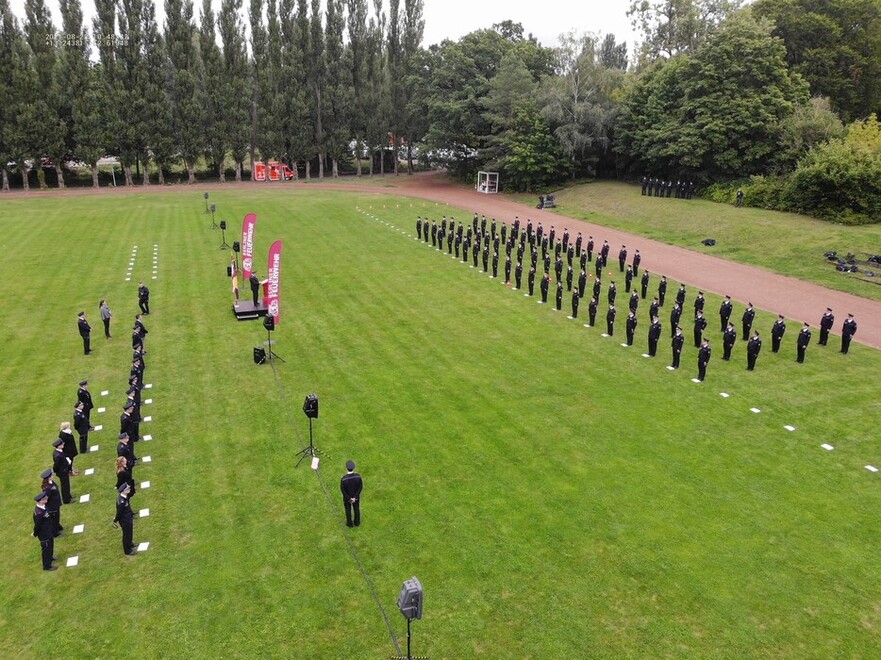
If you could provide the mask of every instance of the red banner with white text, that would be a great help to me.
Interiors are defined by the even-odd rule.
[[[270,247],[268,260],[267,273],[267,289],[264,298],[264,304],[266,305],[268,314],[274,317],[275,326],[279,325],[280,315],[280,267],[282,247],[282,241],[274,241]]]
[[[253,266],[253,247],[254,235],[257,216],[253,213],[249,213],[244,217],[242,229],[242,240],[241,244],[242,262],[242,281],[245,282],[251,277]]]

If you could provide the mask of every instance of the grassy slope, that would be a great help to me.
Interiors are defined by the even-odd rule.
[[[839,273],[824,260],[823,253],[832,249],[843,255],[851,251],[864,260],[868,254],[881,254],[881,225],[847,227],[799,215],[749,208],[737,208],[700,199],[684,200],[642,197],[638,186],[606,181],[566,188],[557,195],[558,210],[562,214],[641,235],[675,245],[744,263],[761,266],[776,272],[881,301],[881,276],[868,280],[855,275]],[[708,237],[716,238],[717,246],[705,247],[699,242]],[[536,195],[514,195],[517,199],[534,204]],[[876,275],[881,275],[881,268],[875,268]]]
[[[258,254],[275,238],[285,239],[283,322],[277,333],[280,381],[250,361],[251,347],[266,337],[260,325],[232,321],[219,234],[208,230],[201,199],[187,193],[4,201],[4,261],[0,269],[7,294],[28,314],[6,316],[0,327],[0,417],[7,432],[0,441],[0,515],[8,568],[0,580],[0,655],[37,657],[65,648],[72,656],[108,657],[127,645],[146,657],[372,657],[392,655],[388,633],[342,538],[336,482],[346,458],[355,458],[365,479],[364,526],[353,534],[355,547],[399,635],[406,629],[394,605],[401,580],[417,574],[426,586],[426,619],[414,624],[414,651],[434,657],[608,655],[868,655],[879,646],[877,539],[878,481],[862,465],[879,460],[878,352],[856,344],[848,357],[813,345],[805,365],[794,364],[794,328],[779,356],[763,351],[757,372],[747,374],[742,341],[728,365],[716,350],[706,384],[693,384],[695,351],[687,347],[681,372],[669,373],[667,331],[657,361],[640,358],[647,328],[643,308],[637,348],[627,349],[547,309],[354,210],[367,209],[411,233],[416,209],[434,214],[435,205],[363,195],[222,190],[211,196],[234,227],[248,210],[258,212]],[[135,283],[122,281],[132,244],[140,245],[134,278],[146,277],[153,243],[160,245],[160,278],[154,283],[148,347],[155,422],[141,427],[157,439],[138,448],[155,459],[135,475],[154,484],[134,500],[153,514],[136,524],[136,539],[152,541],[150,551],[132,561],[121,556],[118,531],[111,530],[113,441],[105,431],[92,437],[102,450],[78,463],[99,473],[74,479],[74,492],[92,492],[92,503],[65,508],[65,525],[86,522],[86,535],[60,539],[58,555],[80,554],[82,566],[48,575],[39,571],[37,542],[29,536],[30,503],[59,421],[68,417],[78,379],[88,375],[96,392],[109,388],[107,427],[115,427],[128,360],[128,320],[136,310]],[[322,463],[330,504],[312,470],[290,468],[309,428],[299,408],[311,390],[322,397],[315,444],[333,456]],[[85,307],[97,329],[97,301],[106,294],[117,319],[115,340],[95,335],[96,354],[82,357],[74,313]],[[713,338],[718,299],[707,301]],[[756,327],[769,328],[771,316],[760,312]]]

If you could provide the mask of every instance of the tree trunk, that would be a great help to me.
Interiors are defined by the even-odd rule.
[[[48,187],[45,180],[45,173],[41,164],[37,169],[37,173],[39,185],[40,190],[44,190]]]
[[[324,176],[325,154],[323,151],[319,151],[318,157],[319,163],[319,172],[318,176],[319,180],[323,180]]]
[[[92,164],[92,185],[94,189],[98,189],[100,187],[99,180],[99,173],[97,161]]]
[[[385,147],[383,147],[380,151],[380,172],[379,172],[381,176],[384,176],[385,172],[384,167],[384,161]]]
[[[19,164],[19,169],[22,173],[23,177],[23,192],[29,192],[30,188],[28,179],[29,175],[30,168],[28,168],[25,162],[21,161]]]
[[[123,168],[125,180],[125,187],[133,187],[132,169],[130,164],[124,164]]]
[[[413,168],[412,147],[409,139],[408,138],[407,151],[407,157],[408,175],[413,175]]]
[[[3,192],[9,192],[10,188],[9,186],[8,171],[4,166],[2,169],[2,188]]]
[[[305,170],[306,182],[311,181],[311,161],[307,160],[305,166]]]
[[[151,184],[150,179],[148,168],[148,163],[144,161],[142,174],[141,179],[142,177],[142,186],[148,186]]]
[[[374,159],[375,151],[371,148],[369,151],[369,175],[371,178],[374,174]]]
[[[225,183],[225,175],[224,162],[221,160],[218,165],[219,182],[221,183]]]
[[[186,165],[187,165],[188,177],[188,184],[192,184],[196,183],[195,170],[195,163],[188,161]]]
[[[395,176],[399,176],[398,163],[398,137],[396,133],[392,134],[393,140],[393,147],[392,151],[393,157],[393,167]]]
[[[336,158],[332,158],[332,177],[335,179],[339,177],[338,166],[338,162]]]
[[[62,165],[61,167],[60,161],[56,161],[55,168],[57,176],[58,182],[58,189],[65,189],[65,182],[63,174]]]
[[[362,174],[361,153],[362,143],[360,139],[356,139],[355,152],[357,168],[357,177],[361,178]]]
[[[163,172],[163,168],[161,163],[157,163],[158,177],[158,184],[161,185],[165,185],[165,181]]]

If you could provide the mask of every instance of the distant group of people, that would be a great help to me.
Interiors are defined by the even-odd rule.
[[[674,197],[680,199],[691,199],[696,189],[695,185],[692,181],[677,180],[675,183],[671,180],[663,180],[658,178],[642,176],[641,194],[644,196],[665,197],[669,198]]]
[[[533,297],[536,277],[540,279],[539,289],[542,303],[547,303],[551,291],[555,289],[554,310],[561,311],[565,293],[570,292],[571,319],[577,319],[581,300],[588,291],[587,282],[592,278],[586,327],[594,327],[603,290],[603,275],[607,266],[611,249],[606,239],[598,249],[592,235],[585,240],[580,232],[573,238],[566,227],[559,238],[553,225],[547,232],[539,221],[536,226],[528,218],[524,227],[516,217],[509,232],[508,225],[475,213],[469,225],[444,216],[440,223],[417,217],[416,224],[417,239],[458,259],[474,268],[480,267],[493,278],[499,278],[500,250],[505,250],[504,284],[521,290],[525,258],[529,259],[525,295]],[[639,321],[637,314],[641,300],[647,299],[651,278],[649,270],[640,270],[642,256],[637,248],[628,263],[628,249],[623,244],[618,252],[619,272],[624,273],[625,292],[630,293],[625,330],[627,346],[633,345]],[[698,352],[696,380],[703,381],[712,355],[711,340],[703,335],[708,323],[704,316],[705,296],[699,290],[694,302],[693,343]],[[656,295],[648,307],[647,355],[655,358],[663,329],[659,313],[665,302],[668,285],[666,276],[660,276]],[[670,316],[672,360],[669,369],[679,369],[685,338],[680,322],[686,302],[686,284],[680,284]],[[746,342],[746,370],[753,371],[762,348],[760,331],[752,328],[756,312],[749,302],[741,317],[741,339]],[[734,310],[730,296],[725,296],[719,311],[724,361],[729,361],[738,336],[736,327],[730,319]],[[605,335],[614,336],[617,313],[617,287],[609,272]],[[810,325],[805,322],[796,342],[797,362],[803,362],[811,336]],[[850,314],[842,329],[841,352],[845,354],[856,331],[856,320]],[[773,352],[777,354],[785,329],[785,320],[780,316],[771,331]],[[829,309],[821,321],[820,345],[825,345],[834,320]],[[594,262],[594,273],[587,273],[587,265]]]

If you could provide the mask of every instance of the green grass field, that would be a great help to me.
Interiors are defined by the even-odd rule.
[[[881,224],[853,227],[835,224],[801,215],[719,204],[700,199],[684,200],[641,197],[639,185],[603,181],[568,188],[557,194],[558,211],[562,214],[652,238],[664,242],[739,262],[763,267],[776,272],[876,300],[881,300],[881,267],[871,269],[877,276],[873,278],[837,272],[822,256],[832,249],[842,256],[850,252],[865,260],[869,254],[881,254]],[[534,206],[536,195],[513,195],[512,197]],[[715,238],[718,244],[708,248],[700,243],[704,238]]]
[[[669,373],[668,302],[658,359],[644,359],[647,307],[643,301],[636,347],[623,349],[623,316],[613,339],[585,327],[586,303],[578,323],[413,240],[415,216],[471,215],[435,205],[374,194],[220,187],[210,194],[234,241],[244,213],[258,213],[256,263],[262,275],[269,243],[282,238],[282,322],[273,338],[285,364],[254,366],[251,349],[267,337],[260,323],[234,321],[220,233],[210,228],[200,192],[158,191],[146,194],[3,199],[1,271],[7,309],[0,326],[1,515],[5,568],[0,584],[0,657],[224,657],[381,658],[396,653],[383,617],[348,547],[338,487],[346,458],[355,459],[365,481],[362,526],[349,537],[404,649],[406,625],[395,604],[401,582],[416,574],[425,586],[425,619],[413,623],[413,653],[431,657],[875,657],[881,649],[881,568],[876,561],[880,478],[863,467],[881,464],[878,351],[854,344],[848,357],[812,344],[805,365],[794,363],[796,328],[791,326],[779,355],[766,343],[755,373],[745,371],[745,344],[739,341],[731,363],[721,361],[716,298],[708,297],[709,334],[716,345],[706,383],[695,385],[696,351],[687,342],[681,371]],[[135,538],[152,546],[135,559],[122,556],[119,531],[112,530],[115,438],[128,370],[137,280],[150,277],[153,245],[158,245],[158,279],[153,282],[147,348],[152,422],[140,427],[155,439],[137,447],[153,461],[136,469],[135,480],[152,482],[132,502],[152,515],[135,523]],[[63,508],[64,525],[85,524],[84,534],[59,538],[56,555],[81,557],[79,567],[41,572],[38,542],[30,536],[32,505],[60,421],[70,420],[78,381],[88,376],[106,430],[90,437],[101,449],[76,463],[97,473],[72,479],[75,494],[91,493],[91,502]],[[292,466],[309,433],[301,402],[312,391],[322,400],[315,446],[328,453],[319,472]],[[95,354],[83,357],[75,321],[80,308],[91,314]],[[114,312],[115,339],[103,339],[97,307],[104,296]],[[139,246],[131,282],[124,279],[133,245]],[[766,337],[773,317],[760,311],[756,324]]]

